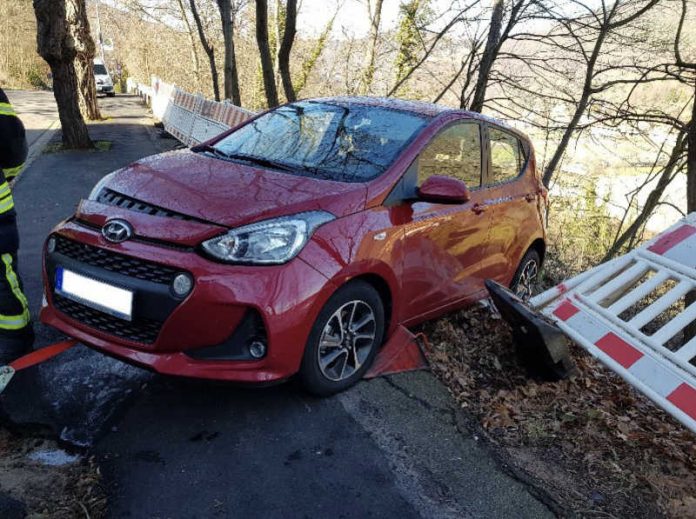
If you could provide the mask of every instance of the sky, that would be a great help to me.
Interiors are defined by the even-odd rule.
[[[333,33],[335,37],[342,34],[341,26],[352,36],[361,37],[369,34],[369,18],[367,8],[367,0],[299,0],[298,29],[307,36],[315,36],[319,34],[333,15],[338,5],[342,5],[336,20]],[[395,28],[398,22],[399,6],[402,0],[384,0],[382,11],[382,17],[380,25],[380,30],[389,30]],[[449,0],[433,0],[432,5],[436,11],[444,10],[456,3]]]

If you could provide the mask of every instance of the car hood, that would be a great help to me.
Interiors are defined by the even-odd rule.
[[[106,187],[134,199],[213,223],[234,227],[269,218],[313,210],[325,210],[339,217],[354,213],[364,208],[367,189],[365,185],[357,183],[343,183],[289,174],[221,160],[187,150],[182,150],[147,157],[116,172]]]

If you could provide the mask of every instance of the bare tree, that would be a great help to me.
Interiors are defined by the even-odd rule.
[[[68,0],[66,7],[67,22],[74,40],[76,54],[75,67],[78,84],[78,101],[82,115],[89,120],[100,120],[101,116],[97,101],[97,95],[93,69],[95,68],[93,62],[95,55],[96,47],[90,31],[90,27],[84,0]]]
[[[481,112],[483,108],[489,76],[501,44],[501,34],[504,11],[504,0],[494,0],[491,20],[489,28],[487,40],[478,69],[478,77],[472,102],[470,108],[472,111]]]
[[[687,15],[687,0],[682,0],[682,8],[674,44],[674,50],[676,66],[686,73],[691,72],[694,91],[694,97],[692,103],[692,111],[688,134],[687,155],[687,212],[691,212],[696,211],[696,61],[692,62],[688,62],[684,60],[680,49],[682,36],[684,25]]]
[[[363,73],[361,89],[363,93],[369,93],[374,79],[377,45],[383,5],[383,0],[375,0],[374,8],[373,10],[371,0],[367,0],[367,8],[370,19],[370,31],[365,70]]]
[[[215,58],[215,51],[213,46],[210,42],[206,35],[200,15],[195,0],[189,0],[190,7],[196,26],[201,44],[208,58],[215,101],[220,101],[220,92],[218,74]]]
[[[256,39],[259,50],[264,88],[268,107],[274,107],[279,104],[273,69],[273,62],[270,50],[268,35],[268,21],[267,0],[255,0],[256,10]]]
[[[238,9],[238,5],[231,0],[217,0],[220,13],[225,49],[224,72],[224,94],[226,99],[230,99],[237,106],[241,106],[241,97],[239,87],[239,82],[234,37],[235,20]]]
[[[584,71],[580,96],[577,100],[570,120],[562,134],[560,141],[546,167],[543,176],[544,185],[548,186],[561,161],[582,117],[586,112],[594,95],[609,88],[614,82],[599,84],[597,69],[604,46],[610,34],[634,21],[646,13],[657,4],[659,0],[644,1],[637,9],[628,11],[628,7],[636,6],[638,2],[626,0],[616,0],[610,4],[603,2],[597,13],[589,5],[579,0],[572,1],[588,14],[573,19],[554,13],[553,17],[563,26],[582,57],[581,61]]]
[[[402,5],[402,13],[404,13],[401,30],[405,30],[408,34],[403,36],[404,40],[409,46],[412,45],[411,40],[417,37],[423,49],[420,56],[409,55],[404,62],[404,52],[412,53],[411,51],[404,48],[403,43],[397,58],[397,80],[393,87],[388,91],[387,96],[391,96],[396,94],[417,69],[430,57],[437,45],[448,32],[457,24],[464,21],[464,16],[467,11],[471,9],[472,5],[468,5],[456,11],[455,13],[440,31],[436,32],[430,40],[429,44],[425,44],[420,38],[420,32],[424,29],[417,25],[417,12],[420,6],[419,0],[412,0],[408,3]]]
[[[297,95],[305,88],[309,77],[326,46],[326,43],[331,32],[338,12],[338,7],[333,16],[329,19],[310,52],[308,57],[303,61],[300,75],[295,84],[295,89]]]
[[[186,31],[190,45],[191,59],[194,70],[194,74],[198,91],[201,90],[202,83],[200,65],[197,48],[195,42],[194,31],[189,20],[188,13],[183,0],[176,0],[180,12],[181,18],[186,28]]]
[[[86,125],[79,108],[78,95],[78,86],[75,68],[76,46],[72,32],[68,26],[68,7],[65,0],[32,0],[37,22],[37,42],[38,52],[49,65],[53,76],[53,90],[58,108],[62,131],[62,141],[66,148],[84,149],[93,147]]]
[[[287,101],[292,102],[296,100],[296,94],[293,85],[290,69],[290,55],[292,47],[294,43],[296,32],[297,0],[287,0],[285,12],[285,20],[283,36],[279,49],[277,58],[279,71],[284,91]]]

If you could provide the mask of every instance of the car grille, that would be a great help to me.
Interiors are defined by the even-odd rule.
[[[187,221],[201,221],[193,217],[162,208],[121,194],[107,188],[103,188],[96,199],[100,203],[154,216],[158,216]]]
[[[73,319],[98,330],[130,341],[148,344],[153,343],[156,339],[162,326],[161,322],[141,318],[137,318],[130,322],[104,313],[63,297],[58,294],[53,294],[55,308]]]
[[[116,253],[108,250],[76,242],[55,234],[56,244],[56,252],[70,258],[92,266],[146,281],[163,284],[170,284],[178,271],[172,268]]]

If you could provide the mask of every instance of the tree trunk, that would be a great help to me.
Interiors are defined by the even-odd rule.
[[[687,154],[687,214],[696,211],[696,97],[693,101],[691,122],[689,124]],[[696,336],[696,320],[685,327],[684,332],[684,344]],[[685,298],[685,306],[689,306],[696,303],[696,291],[690,291]],[[695,96],[696,94],[696,77],[695,79]],[[696,65],[692,68],[696,71]]]
[[[62,143],[67,148],[84,149],[93,147],[86,125],[79,108],[78,97],[78,86],[74,63],[76,54],[75,43],[68,26],[65,0],[32,0],[37,22],[37,49],[42,58],[49,64],[53,76],[54,94],[57,103],[62,129]]]
[[[696,97],[693,101],[692,111],[692,115],[689,127],[688,138],[687,161],[687,214],[696,211]],[[696,80],[695,78],[694,91],[694,95],[696,96]]]
[[[553,155],[544,172],[543,179],[543,183],[547,188],[555,172],[558,167],[572,136],[575,131],[580,120],[589,105],[592,92],[592,85],[596,63],[609,30],[607,25],[603,25],[600,31],[595,42],[592,54],[587,62],[582,94],[570,123],[566,128],[560,142]]]
[[[88,149],[93,147],[87,128],[79,108],[77,89],[77,77],[73,62],[58,62],[50,65],[53,78],[53,91],[58,106],[62,132],[62,141],[65,148],[76,149]]]
[[[362,90],[364,94],[370,93],[372,84],[374,77],[376,57],[377,43],[379,36],[379,25],[380,27],[383,0],[376,0],[374,13],[370,12],[371,20],[369,43],[367,53],[367,63],[363,75]]]
[[[277,89],[281,85],[280,66],[280,60],[279,56],[281,43],[283,36],[284,15],[282,1],[280,0],[275,0],[274,10],[273,33],[272,37],[269,42],[271,47],[271,53],[273,58],[274,74],[274,79]]]
[[[478,75],[476,85],[470,110],[476,112],[482,112],[483,107],[485,100],[485,96],[490,74],[493,64],[497,57],[501,34],[504,11],[504,0],[494,0],[492,16],[486,46],[483,53],[479,67]]]
[[[94,41],[91,35],[88,17],[84,0],[69,0],[66,4],[66,15],[68,26],[74,40],[76,53],[75,62],[75,70],[77,78],[79,95],[78,99],[80,110],[83,116],[89,120],[101,120],[101,115],[99,110],[93,68],[93,62],[96,50]]]
[[[671,152],[669,159],[662,172],[654,188],[649,194],[643,207],[638,215],[625,231],[618,236],[602,260],[603,263],[613,258],[629,240],[633,240],[637,233],[647,221],[659,203],[667,187],[674,178],[677,169],[683,156],[684,146],[684,135],[680,134]]]
[[[287,0],[285,25],[282,42],[281,42],[278,54],[278,62],[279,70],[285,95],[288,102],[294,102],[296,99],[296,94],[292,83],[292,79],[290,69],[290,55],[296,33],[297,0]]]
[[[224,95],[226,99],[230,99],[236,106],[241,106],[241,99],[239,85],[234,38],[234,22],[231,3],[231,0],[217,0],[221,18],[223,36],[225,48],[224,65]]]
[[[264,87],[266,95],[268,108],[279,106],[278,98],[273,71],[273,66],[268,37],[268,23],[267,0],[256,0],[256,38],[260,56]]]
[[[328,38],[332,30],[337,15],[338,9],[329,21],[328,21],[319,37],[310,52],[308,57],[302,64],[302,71],[294,86],[295,88],[296,95],[302,91],[306,85],[309,78],[315,66],[325,47]]]
[[[220,101],[220,95],[219,82],[216,62],[215,59],[214,47],[209,42],[207,38],[194,0],[189,0],[191,10],[197,29],[201,44],[208,58],[214,95],[216,101]]]

